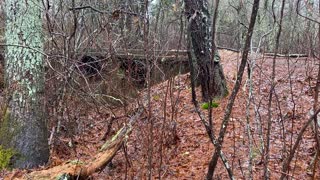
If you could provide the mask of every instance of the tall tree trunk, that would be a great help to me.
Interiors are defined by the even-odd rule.
[[[6,31],[5,35],[7,45],[8,43],[5,59],[6,83],[8,91],[7,98],[7,108],[1,122],[0,137],[0,143],[3,147],[12,149],[17,153],[12,160],[13,167],[22,168],[31,168],[40,165],[42,165],[48,161],[49,153],[47,138],[47,131],[46,120],[44,112],[44,64],[42,51],[43,47],[41,8],[40,0],[29,1],[13,0],[6,0],[5,8],[6,10]]]
[[[192,61],[190,61],[190,66],[194,71],[193,75],[196,77],[191,77],[201,84],[202,96],[203,101],[208,101],[214,97],[222,97],[227,94],[227,90],[226,83],[222,68],[220,62],[220,56],[216,53],[214,54],[215,58],[211,58],[211,50],[210,27],[209,18],[208,4],[207,0],[200,0],[196,1],[190,0],[185,0],[185,5],[186,15],[189,22],[188,29],[188,38],[189,42]]]

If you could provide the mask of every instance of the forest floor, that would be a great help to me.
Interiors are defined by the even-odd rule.
[[[176,76],[173,81],[166,81],[151,87],[151,117],[148,121],[147,115],[142,116],[134,127],[133,131],[125,145],[114,158],[111,165],[91,177],[94,179],[146,179],[149,175],[156,179],[204,179],[208,164],[214,151],[214,147],[210,141],[203,125],[195,110],[191,100],[190,74]],[[316,67],[313,59],[303,58],[277,58],[275,95],[272,104],[272,120],[269,169],[271,173],[271,179],[278,179],[281,174],[281,168],[283,160],[287,155],[295,140],[302,125],[309,117],[309,111],[312,107],[315,82]],[[110,116],[106,118],[92,110],[91,114],[87,115],[88,119],[82,121],[84,129],[80,135],[74,136],[61,136],[56,141],[56,145],[51,148],[50,168],[68,160],[79,159],[83,161],[90,159],[101,146],[110,121]],[[250,108],[250,118],[251,132],[253,136],[253,173],[254,179],[263,179],[263,165],[261,153],[262,142],[259,135],[259,119],[261,120],[262,134],[266,135],[268,97],[270,89],[270,80],[272,68],[272,57],[258,57],[256,61],[256,68],[253,75],[253,101]],[[245,87],[246,77],[245,77],[235,103],[222,150],[226,156],[234,172],[236,179],[247,179],[249,155],[248,137],[246,127],[246,106],[249,89]],[[314,155],[315,141],[311,126],[304,135],[295,157],[291,163],[290,178],[295,179],[309,179],[313,168],[310,164]],[[240,57],[237,53],[222,51],[221,58],[229,89],[230,95],[234,84],[237,73],[237,65],[240,61]],[[128,120],[127,116],[133,109],[129,107],[115,110],[113,123],[108,138],[110,138]],[[220,106],[213,109],[213,125],[215,134],[218,134],[228,99],[227,97],[218,101]],[[220,159],[215,174],[215,179],[228,179],[227,173]],[[152,166],[152,174],[150,175],[148,169],[150,162]],[[146,89],[140,93],[141,97],[147,94]],[[200,97],[200,88],[197,88],[197,93]],[[153,124],[152,134],[150,132],[151,124]],[[319,166],[317,172],[318,178],[320,174]],[[72,149],[69,145],[72,138]],[[206,110],[202,110],[207,114]]]

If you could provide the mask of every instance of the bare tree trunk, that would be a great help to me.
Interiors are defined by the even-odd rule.
[[[149,21],[148,10],[149,2],[148,0],[144,0],[144,5],[142,6],[143,16],[143,31],[144,49],[144,53],[146,61],[147,71],[146,77],[147,97],[147,119],[149,124],[148,141],[148,153],[147,151],[148,157],[147,176],[149,180],[153,179],[152,178],[152,170],[153,156],[154,148],[153,150],[154,136],[153,132],[154,126],[154,120],[152,117],[151,96],[151,59],[149,55],[149,38]]]
[[[187,19],[189,20],[189,27],[187,31],[189,31],[191,37],[188,37],[191,42],[191,50],[194,55],[192,61],[194,63],[190,63],[190,68],[192,68],[194,72],[194,80],[198,81],[201,86],[202,93],[202,97],[203,101],[208,101],[214,97],[224,97],[227,93],[227,89],[225,79],[222,68],[220,62],[220,57],[215,53],[213,58],[211,53],[210,28],[209,19],[208,4],[207,0],[191,1],[193,0],[185,0],[185,7]]]
[[[6,148],[11,148],[17,153],[12,160],[13,166],[19,168],[30,168],[44,164],[48,161],[49,153],[47,138],[47,126],[44,111],[44,64],[42,51],[43,49],[42,24],[40,5],[40,0],[31,1],[7,0],[5,5],[7,22],[6,27],[6,43],[8,44],[5,59],[6,83],[8,91],[7,98],[7,105],[0,129],[0,144]]]

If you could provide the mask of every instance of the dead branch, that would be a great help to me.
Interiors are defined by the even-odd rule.
[[[283,173],[280,178],[281,180],[285,179],[287,175],[285,174],[288,170],[290,165],[290,163],[293,158],[297,148],[298,148],[299,145],[301,140],[302,140],[303,135],[309,125],[314,119],[318,114],[320,111],[320,109],[318,109],[308,120],[303,126],[299,133],[295,143],[294,144],[293,148],[291,150],[289,155],[284,162],[282,167],[282,171]]]

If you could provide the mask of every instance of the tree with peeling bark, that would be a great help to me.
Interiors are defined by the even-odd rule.
[[[10,149],[16,154],[11,158],[13,167],[20,168],[30,168],[45,164],[48,160],[49,156],[49,149],[47,139],[47,130],[46,117],[44,109],[44,70],[43,43],[42,25],[40,0],[29,1],[13,0],[6,0],[5,4],[6,16],[6,22],[5,37],[7,45],[5,55],[5,79],[7,90],[6,107],[1,118],[0,139],[0,143],[3,148]]]
[[[210,22],[209,24],[210,17],[208,7],[208,1],[206,0],[192,1],[194,0],[185,0],[185,10],[188,22],[188,27],[187,31],[188,35],[188,41],[190,56],[189,54],[190,62],[190,66],[194,72],[191,78],[197,81],[201,86],[202,93],[202,97],[203,101],[209,101],[214,97],[223,97],[227,95],[227,88],[225,79],[221,64],[220,63],[220,58],[217,52],[212,53],[212,50],[215,51],[215,46],[214,42],[212,43],[211,35]],[[213,54],[214,58],[211,58]]]

